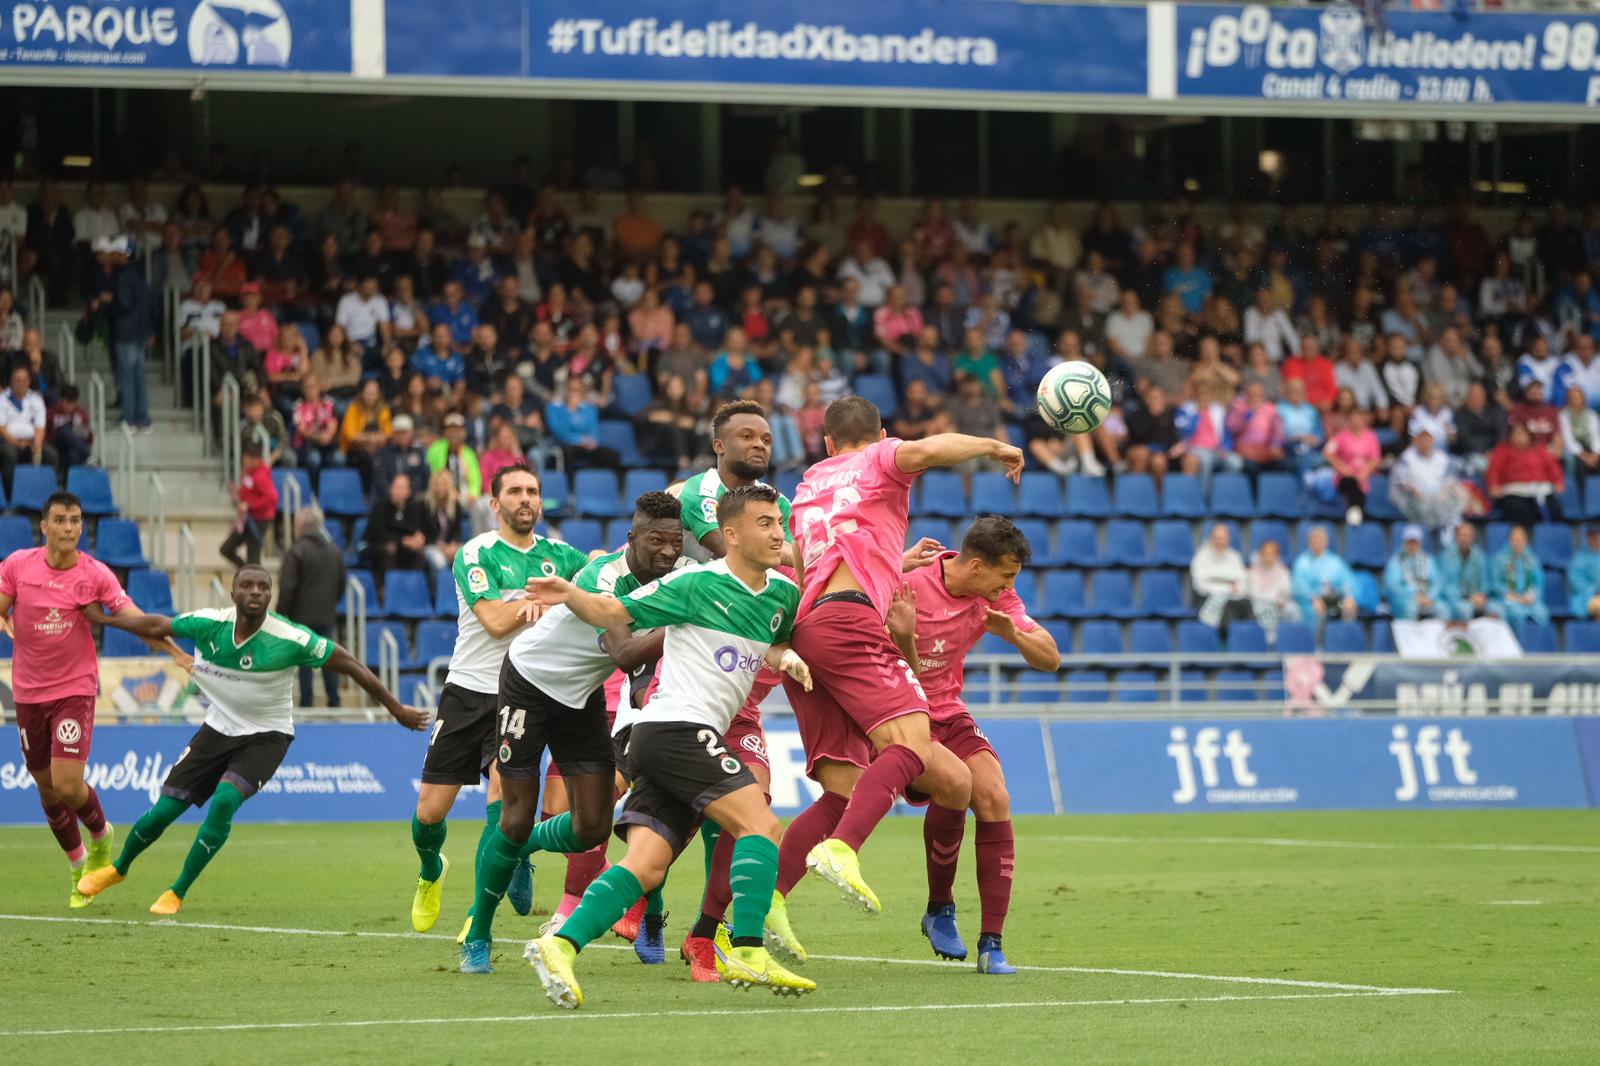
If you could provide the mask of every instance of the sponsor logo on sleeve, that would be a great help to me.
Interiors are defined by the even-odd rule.
[[[481,566],[473,566],[467,572],[467,584],[469,592],[476,594],[481,594],[487,591],[489,586],[487,574]]]

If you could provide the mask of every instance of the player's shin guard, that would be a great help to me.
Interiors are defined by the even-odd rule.
[[[155,805],[137,820],[129,831],[120,854],[113,864],[119,874],[126,875],[135,859],[159,838],[168,827],[180,817],[190,804],[171,796],[161,796]]]
[[[625,866],[612,866],[597,878],[585,893],[581,904],[568,918],[555,935],[571,942],[580,950],[612,927],[642,895],[642,889],[638,880]]]
[[[496,826],[486,847],[477,873],[475,900],[471,913],[471,926],[467,936],[468,941],[489,941],[492,936],[492,921],[498,904],[505,894],[516,868],[523,855],[524,847],[509,839]]]
[[[781,839],[779,849],[779,872],[777,891],[785,897],[806,874],[806,856],[818,843],[832,835],[847,807],[848,798],[831,792],[824,792],[812,805],[790,822]]]
[[[778,876],[779,847],[765,836],[748,835],[739,838],[733,848],[730,882],[732,886],[732,942],[735,947],[762,947],[765,922]]]
[[[1012,822],[1008,820],[977,823],[975,835],[976,864],[981,912],[981,932],[985,935],[1001,936],[1008,911],[1013,883],[1015,849]]]
[[[48,824],[59,845],[72,865],[76,866],[84,862],[85,852],[78,820],[72,809],[64,802],[46,804],[41,801]]]
[[[419,857],[419,877],[425,881],[437,881],[442,872],[442,862],[440,853],[447,837],[448,825],[447,821],[431,824],[423,823],[414,813],[411,825],[411,833],[414,847]]]
[[[858,780],[843,816],[832,835],[858,854],[866,839],[892,807],[896,797],[904,793],[909,784],[925,771],[924,761],[913,751],[902,745],[891,745],[883,750]]]
[[[244,801],[244,797],[233,784],[224,781],[217,788],[210,801],[206,816],[189,851],[178,879],[171,886],[173,892],[182,900],[189,889],[230,835],[233,816]]]
[[[953,902],[953,888],[965,826],[966,811],[950,809],[931,802],[927,809],[924,822],[924,833],[930,908]]]
[[[93,788],[86,786],[87,797],[84,803],[75,810],[76,816],[83,826],[93,836],[97,838],[104,834],[106,827],[106,820],[97,794]]]

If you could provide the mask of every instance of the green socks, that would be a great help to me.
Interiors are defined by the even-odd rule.
[[[436,881],[441,874],[443,867],[440,854],[447,835],[447,821],[431,825],[421,822],[414,813],[411,828],[412,840],[420,860],[419,877],[425,881]]]
[[[715,848],[722,831],[716,823],[707,819],[702,821],[699,832],[703,845],[706,881],[710,880],[713,864],[713,856]]]
[[[476,898],[471,910],[472,921],[467,940],[492,940],[492,923],[495,910],[506,892],[516,867],[523,857],[523,847],[504,836],[496,825],[484,849],[476,878]]]
[[[157,800],[156,804],[141,816],[131,828],[119,856],[113,864],[118,873],[126,875],[133,861],[162,835],[165,830],[190,806],[187,802],[164,794]]]
[[[730,870],[730,883],[732,891],[732,940],[735,946],[761,946],[764,925],[778,878],[778,845],[765,836],[749,835],[739,838],[735,843]]]
[[[580,845],[573,834],[571,812],[564,812],[549,818],[539,821],[533,827],[523,854],[527,855],[534,851],[571,854],[589,850],[586,846]]]
[[[173,892],[181,898],[185,897],[188,890],[230,835],[232,818],[244,801],[244,797],[234,785],[225,781],[218,786],[210,801],[206,816],[189,851],[178,879],[171,886]]]
[[[664,899],[663,892],[665,879],[663,883],[645,894],[647,915],[658,916],[664,913]]]
[[[566,920],[557,935],[572,942],[579,950],[611,928],[633,905],[641,896],[641,887],[635,876],[621,865],[611,867],[588,887],[579,905]]]

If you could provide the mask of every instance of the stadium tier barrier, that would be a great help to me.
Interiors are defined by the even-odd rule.
[[[1279,719],[1200,718],[1130,721],[1090,721],[980,717],[979,723],[1003,762],[1014,809],[1018,814],[1179,813],[1192,811],[1585,808],[1600,799],[1600,718],[1374,718]],[[303,724],[278,773],[238,816],[243,822],[402,821],[413,809],[427,736],[375,724]],[[108,725],[96,730],[88,775],[112,821],[129,824],[156,799],[165,775],[194,732],[191,725]],[[775,810],[790,816],[810,803],[818,789],[804,777],[804,754],[792,717],[770,716],[766,730]],[[0,757],[0,824],[37,824],[38,801],[14,741]],[[480,787],[464,791],[457,817],[481,814],[485,795]]]

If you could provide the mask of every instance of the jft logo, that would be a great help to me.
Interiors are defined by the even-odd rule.
[[[1178,786],[1171,794],[1174,804],[1187,805],[1202,797],[1208,804],[1281,804],[1298,802],[1298,789],[1290,787],[1260,787],[1258,774],[1250,767],[1254,749],[1239,729],[1222,730],[1216,727],[1205,727],[1196,731],[1191,742],[1186,727],[1176,726],[1171,729],[1166,752],[1175,764]],[[1224,786],[1222,769],[1225,762],[1232,786]]]
[[[1417,729],[1414,740],[1407,725],[1397,724],[1392,727],[1392,739],[1387,749],[1398,763],[1400,784],[1395,790],[1395,798],[1403,803],[1416,800],[1426,787],[1426,797],[1431,801],[1514,801],[1518,791],[1513,785],[1479,785],[1479,773],[1471,765],[1473,746],[1458,727],[1446,729],[1431,724]],[[1453,783],[1443,783],[1443,769],[1447,764]]]

